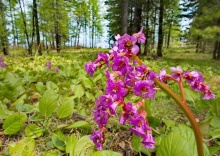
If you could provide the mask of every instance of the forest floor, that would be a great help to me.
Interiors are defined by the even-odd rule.
[[[43,57],[39,58],[39,62],[35,62],[36,56],[30,58],[16,57],[24,54],[20,53],[12,52],[12,59],[8,58],[7,62],[9,63],[9,71],[15,71],[21,77],[32,80],[32,74],[38,76],[37,81],[30,85],[30,87],[39,83],[37,82],[43,82],[44,86],[48,87],[48,86],[59,90],[64,89],[62,94],[70,97],[73,93],[66,89],[70,87],[72,88],[74,83],[81,83],[81,78],[77,78],[77,74],[73,73],[73,68],[80,76],[84,63],[95,59],[98,52],[105,51],[106,53],[109,49],[88,49],[67,49],[58,54],[54,51],[50,51],[48,55],[46,51]],[[214,93],[218,96],[220,95],[220,61],[212,60],[212,53],[195,53],[193,48],[185,47],[177,47],[177,48],[164,49],[164,56],[160,58],[154,57],[153,53],[148,54],[148,56],[144,56],[140,55],[140,57],[144,62],[148,66],[157,72],[159,72],[161,68],[165,68],[169,74],[169,68],[173,66],[180,66],[184,71],[189,70],[198,70],[203,74],[206,83],[210,85]],[[155,100],[149,102],[150,108],[148,114],[153,117],[148,119],[151,124],[155,126],[154,133],[160,134],[167,133],[167,129],[163,126],[174,122],[174,124],[184,123],[190,125],[187,119],[176,104],[162,92],[158,92],[156,95]],[[125,155],[138,155],[131,146],[131,133],[123,127],[114,124],[108,128],[111,129],[106,136],[110,140],[105,144],[104,148],[122,153]],[[93,126],[91,110],[84,111],[84,107],[91,109],[94,109],[94,98],[97,94],[97,89],[106,82],[100,82],[96,86],[97,82],[89,78],[92,82],[94,89],[85,87],[85,95],[83,95],[81,100],[74,99],[76,104],[83,103],[86,105],[74,109],[80,109],[76,115],[80,115],[90,112],[87,116],[81,119],[92,123],[92,128]],[[187,97],[186,97],[188,104],[194,113],[197,121],[200,122],[204,120],[207,114],[209,106],[210,106],[208,102],[201,102],[199,94],[193,92],[186,88]],[[17,135],[8,136],[4,135],[3,130],[0,129],[0,138],[4,138],[4,142],[2,148],[5,152],[5,156],[7,156],[7,152],[8,144],[19,141],[24,136],[24,132],[21,132]],[[46,72],[44,62],[50,60],[59,66],[61,71],[58,79],[54,72]],[[36,150],[40,153],[42,149],[46,150],[55,148],[48,147],[43,145],[51,142],[41,137],[37,141],[39,145]],[[32,90],[39,93],[43,95],[37,87],[33,87],[30,94],[28,91],[25,98],[24,96],[24,101],[28,103],[32,99]],[[57,117],[54,117],[50,120],[54,120],[58,125],[63,126],[62,120],[57,119]],[[70,123],[76,120],[73,113],[71,121],[66,120],[65,122]],[[177,90],[175,84],[170,84],[170,86],[173,90]],[[58,85],[48,85],[47,86],[48,80]],[[87,99],[90,91],[93,97],[91,99]],[[41,70],[40,72],[36,71],[32,72],[32,68]],[[0,125],[3,124],[3,120],[0,120]],[[0,75],[0,80],[5,78]],[[39,102],[37,98],[34,104]],[[64,78],[68,76],[71,80]],[[30,63],[34,59],[34,64]],[[117,122],[114,118],[113,123]],[[5,103],[3,98],[2,103]],[[146,151],[141,151],[146,154]],[[16,65],[12,62],[18,63]],[[184,86],[190,88],[190,87],[186,85]],[[77,131],[76,132],[81,133],[81,131]],[[19,68],[16,70],[13,68]],[[1,96],[0,98],[0,102],[1,104]],[[34,66],[35,63],[37,67]],[[1,152],[1,145],[0,150]]]

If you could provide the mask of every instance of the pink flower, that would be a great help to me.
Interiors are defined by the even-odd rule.
[[[99,130],[93,130],[93,134],[92,134],[89,136],[92,141],[93,141],[96,146],[96,147],[98,150],[102,150],[102,145],[104,142],[104,138],[102,132]]]
[[[155,143],[156,143],[151,133],[147,133],[144,137],[142,143],[143,144],[145,148],[150,149],[154,149],[155,147]]]
[[[115,82],[111,80],[108,80],[107,82],[106,89],[106,93],[110,95],[112,95],[112,96],[116,101],[122,99],[120,98],[124,98],[124,97],[128,92],[125,87],[125,83],[124,85],[123,81],[117,81]]]
[[[47,66],[47,70],[50,70],[52,67],[52,62],[50,61],[48,61],[44,64]]]
[[[59,68],[56,66],[55,68],[54,66],[54,70],[57,74],[59,72]]]
[[[143,81],[138,81],[135,83],[134,90],[134,94],[138,96],[142,96],[144,98],[149,98],[154,99],[154,94],[155,96],[156,90],[154,88],[154,83],[152,81],[146,80],[141,80]]]
[[[182,76],[182,69],[179,67],[171,67],[170,69],[173,74],[171,76],[178,81],[179,81],[181,76]]]
[[[126,52],[130,52],[136,54],[139,52],[139,48],[136,44],[137,40],[136,38],[127,34],[123,35],[118,41],[118,45],[119,49],[121,49]]]
[[[146,39],[146,38],[143,32],[143,26],[140,31],[137,33],[135,33],[131,36],[134,36],[137,40],[138,43],[144,43]]]
[[[4,62],[4,58],[0,58],[0,67],[2,68],[6,68],[6,66]]]
[[[87,73],[91,76],[93,76],[96,69],[96,64],[92,61],[88,62],[90,63],[85,63],[85,69]]]

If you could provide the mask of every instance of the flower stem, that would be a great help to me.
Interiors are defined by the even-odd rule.
[[[194,132],[195,137],[197,146],[198,156],[204,156],[203,144],[201,132],[200,133],[199,127],[195,119],[193,114],[188,106],[189,105],[184,104],[184,103],[181,98],[176,95],[172,90],[163,83],[158,80],[159,79],[154,79],[154,81],[161,89],[162,90],[168,94],[181,108],[187,117],[191,124],[192,128]]]
[[[186,101],[183,87],[182,82],[182,77],[181,77],[179,82],[178,83],[180,91],[180,92],[182,99],[182,103],[184,103],[186,105],[187,104]]]
[[[201,132],[200,133],[199,127],[195,119],[193,114],[190,109],[186,103],[185,97],[182,85],[182,81],[179,83],[177,84],[179,85],[182,98],[182,99],[173,92],[167,85],[155,78],[154,81],[161,89],[163,91],[169,95],[180,107],[183,111],[190,122],[195,136],[197,148],[198,156],[204,156],[203,144]],[[132,58],[140,65],[144,64],[143,63],[136,55],[132,55]]]

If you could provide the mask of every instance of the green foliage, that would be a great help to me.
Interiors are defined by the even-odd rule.
[[[112,151],[105,150],[101,151],[98,151],[93,153],[91,156],[123,156],[119,153],[115,152]]]
[[[35,140],[31,138],[27,137],[28,138],[25,138],[21,140],[17,143],[15,144],[11,144],[9,147],[9,151],[10,155],[15,156],[34,156],[35,142]]]
[[[79,139],[76,143],[75,149],[74,152],[74,156],[87,156],[92,154],[93,153],[94,143],[90,140],[89,136],[83,136],[83,137]]]
[[[193,131],[188,127],[184,125],[180,125],[177,127],[173,127],[171,131],[168,135],[163,138],[157,151],[157,156],[175,156],[177,155],[184,156],[186,155],[195,156],[199,155],[197,153],[195,137]],[[206,146],[204,144],[204,148],[205,154],[206,156],[210,155],[208,150]]]
[[[52,115],[52,114],[55,110],[57,108],[58,96],[53,90],[47,90],[47,92],[46,90],[40,100],[39,104],[39,108],[40,114],[46,117],[48,117]]]
[[[65,141],[66,145],[65,151],[67,154],[68,152],[70,156],[74,156],[75,144],[76,146],[77,139],[74,135],[70,135],[72,136],[67,137]]]
[[[88,132],[92,131],[91,130],[91,127],[89,123],[85,121],[79,121],[75,122],[71,124],[64,128],[66,129],[70,129],[74,128],[83,129],[87,131]]]
[[[38,126],[35,124],[30,124],[26,127],[25,131],[25,135],[28,137],[33,138],[37,138],[43,135],[43,129]]]
[[[15,134],[19,131],[20,131],[23,126],[24,123],[26,122],[27,118],[26,114],[22,114],[16,113],[12,115],[11,115],[7,118],[6,119],[3,124],[2,128],[4,129],[4,134],[9,135]]]
[[[6,57],[5,61],[8,67],[4,70],[0,69],[0,119],[3,123],[1,128],[7,138],[5,143],[2,142],[2,148],[5,155],[11,155],[17,152],[18,154],[28,150],[30,156],[33,151],[35,153],[31,155],[52,156],[69,155],[71,156],[86,155],[124,155],[119,153],[108,150],[100,151],[94,151],[94,145],[88,137],[94,127],[92,110],[95,106],[94,100],[98,95],[102,94],[105,83],[105,75],[98,71],[91,80],[84,71],[84,62],[89,60],[96,54],[85,53],[73,54],[65,53],[53,56],[31,57],[22,58]],[[187,124],[187,121],[183,118],[179,109],[165,94],[158,92],[156,101],[150,100],[145,102],[145,108],[148,113],[149,124],[153,127],[153,134],[156,138],[156,149],[152,150],[146,150],[140,143],[142,140],[140,138],[133,136],[131,141],[133,149],[132,153],[156,154],[163,154],[163,148],[172,147],[173,150],[178,150],[177,145],[181,143],[187,143],[188,145],[183,144],[186,149],[193,144],[189,138],[193,136],[190,130],[184,126],[175,127],[179,122]],[[214,100],[202,102],[200,94],[187,89],[185,89],[187,100],[191,108],[196,113],[206,114],[207,118],[203,121],[200,120],[200,128],[207,141],[215,144],[209,147],[210,154],[215,154],[219,148],[219,109],[219,96]],[[195,69],[204,73],[205,79],[209,81],[218,74],[219,70],[214,62],[204,61],[191,61],[163,58],[159,62],[151,61],[144,61],[148,64],[151,64],[153,69],[159,71],[162,67],[167,69],[171,66],[175,66],[179,65],[184,68],[192,70]],[[109,127],[107,137],[112,138],[112,133],[131,128],[126,125],[121,126],[114,124],[118,119],[113,117]],[[52,61],[53,66],[51,70],[47,70],[44,64],[49,60]],[[53,69],[54,65],[59,67],[59,71],[57,74]],[[131,97],[127,97],[129,100],[137,102],[139,99]],[[218,93],[218,85],[213,93]],[[172,88],[177,87],[172,84],[168,84]],[[195,148],[191,148],[185,152],[190,152]],[[184,89],[190,87],[184,84]]]

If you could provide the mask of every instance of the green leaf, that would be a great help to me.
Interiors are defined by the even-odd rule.
[[[54,82],[48,81],[46,84],[47,89],[50,90],[58,91],[59,89],[59,88]]]
[[[210,125],[211,118],[206,118],[205,120],[200,123],[199,124],[199,128],[201,132],[202,135],[207,135],[209,133]]]
[[[215,117],[211,120],[210,125],[213,126],[215,128],[220,128],[220,124],[219,120],[220,122],[220,117]]]
[[[5,119],[12,114],[13,114],[13,112],[8,110],[6,106],[1,103],[1,100],[0,102],[0,119]]]
[[[141,138],[136,136],[136,135],[133,134],[132,137],[132,142],[131,140],[132,144],[132,148],[133,147],[135,152],[139,152],[141,147],[141,143],[140,143],[142,139]]]
[[[218,154],[216,153],[220,150],[220,146],[213,146],[209,147],[210,156],[211,155]]]
[[[195,102],[197,98],[198,100],[198,94],[194,91],[188,88],[184,88],[184,92],[186,100],[193,103],[195,106]]]
[[[94,152],[91,156],[122,156],[122,154],[112,151],[108,150],[104,150],[102,151],[98,151]]]
[[[175,126],[175,122],[172,120],[163,120],[163,121],[168,128],[174,127]]]
[[[52,115],[52,114],[55,110],[57,106],[58,96],[55,92],[51,90],[47,90],[47,92],[46,90],[40,100],[39,104],[39,108],[40,114],[46,117],[48,117]]]
[[[42,136],[43,132],[43,129],[34,124],[31,124],[27,126],[25,130],[25,135],[28,137],[34,138],[38,138],[38,137]]]
[[[192,155],[191,151],[191,147],[189,146],[187,141],[179,134],[171,132],[171,133],[167,135],[167,136],[163,138],[157,151],[156,156],[194,156],[194,154]]]
[[[4,134],[8,135],[15,134],[22,128],[23,124],[27,119],[26,115],[24,114],[14,113],[16,114],[14,114],[10,116],[5,120],[3,124]]]
[[[91,131],[91,127],[89,123],[85,121],[79,121],[75,122],[69,125],[64,129],[67,129],[78,128],[87,130],[89,133]]]
[[[59,149],[59,150],[64,151],[65,151],[65,137],[61,131],[58,131],[52,134],[52,139],[53,145]]]
[[[84,87],[83,89],[82,85],[79,85],[75,86],[75,87],[73,91],[76,96],[76,97],[81,98],[84,94]]]
[[[180,124],[180,125],[177,126],[179,127],[174,127],[172,128],[172,132],[179,134],[187,141],[191,149],[190,148],[191,154],[189,155],[193,156],[194,155],[196,156],[197,154],[197,150],[196,146],[195,137],[193,132],[192,129],[185,125]]]
[[[102,78],[102,74],[101,73],[97,75],[93,80],[93,82],[95,82],[101,79]]]
[[[148,116],[152,116],[151,108],[151,104],[152,100],[148,98],[148,99],[145,100],[144,107],[145,105],[145,110],[148,114]]]
[[[189,146],[190,146],[190,150],[189,151],[191,152],[190,156],[196,156],[198,155],[197,152],[196,142],[193,130],[189,127],[185,125],[181,124],[176,127],[173,127],[172,130],[172,132],[179,134],[187,141]],[[206,145],[204,143],[204,154],[205,156],[209,156],[210,155]]]
[[[155,117],[149,116],[147,118],[150,126],[151,125],[153,127],[158,127],[160,125],[161,121],[160,119]]]
[[[73,112],[73,104],[69,103],[68,103],[61,105],[58,109],[57,111],[57,115],[59,119],[60,119],[70,116]]]
[[[60,156],[60,152],[58,151],[52,151],[48,152],[44,152],[40,154],[42,155],[39,156]]]
[[[94,95],[88,92],[86,92],[86,97],[91,100],[95,100],[95,97],[93,96]]]
[[[36,89],[41,93],[44,93],[42,92],[46,90],[46,86],[41,82],[38,82],[36,85]]]
[[[25,138],[21,140],[16,144],[13,145],[9,145],[9,152],[11,156],[34,156],[35,140],[31,138],[27,137],[28,138]]]
[[[66,150],[65,148],[66,153],[69,153],[69,156],[73,156],[74,154],[74,150],[76,145],[77,139],[74,135],[70,135],[72,136],[66,137],[66,142],[65,140],[66,146]]]
[[[88,135],[81,137],[77,142],[74,150],[75,152],[74,151],[74,156],[88,156],[92,154],[93,153],[94,145],[94,144],[90,139]]]
[[[220,138],[220,129],[217,129],[213,130],[213,131],[209,133],[212,137],[213,138]]]
[[[85,88],[87,88],[91,89],[92,87],[92,82],[87,78],[85,76],[82,80],[82,83]]]

